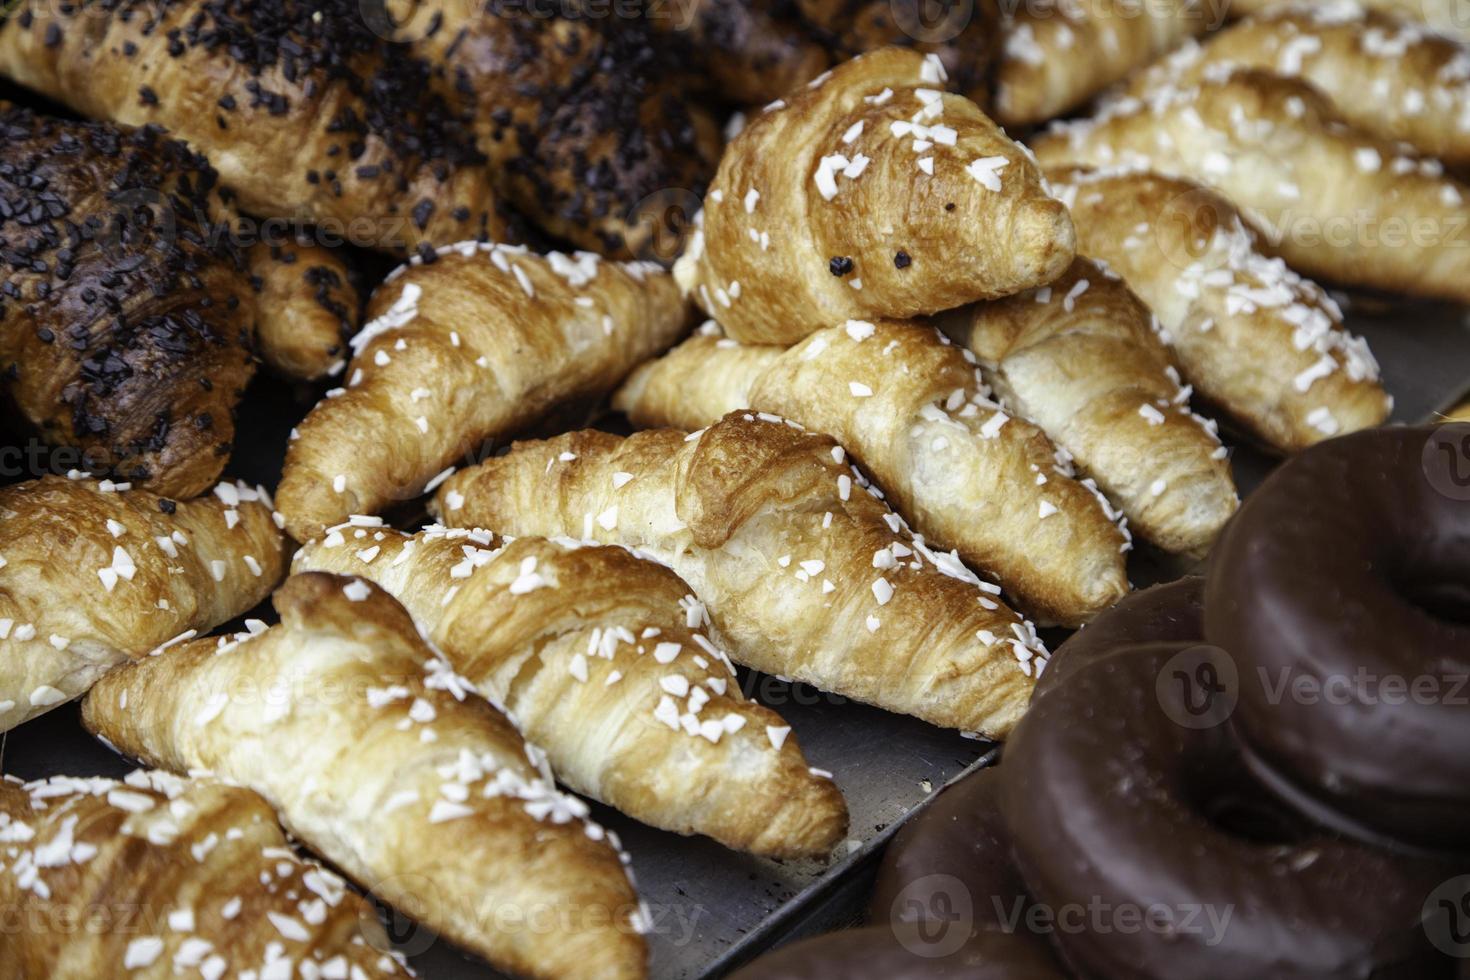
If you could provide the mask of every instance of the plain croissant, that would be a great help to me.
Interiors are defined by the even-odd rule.
[[[250,610],[280,581],[286,565],[285,538],[274,523],[267,496],[242,485],[221,484],[210,498],[179,502],[106,481],[49,477],[0,490],[0,730],[5,730],[85,692],[107,670],[175,638],[209,630]]]
[[[710,336],[696,337],[634,373],[614,401],[638,426],[665,425],[692,429],[713,423],[725,412],[745,407],[782,416],[835,438],[876,481],[893,507],[935,546],[956,549],[967,562],[995,577],[1024,613],[1047,621],[1079,625],[1127,592],[1123,533],[1096,492],[1073,481],[1064,457],[1035,424],[1010,416],[989,397],[972,357],[929,328],[912,323],[851,321],[817,332],[790,349],[744,346]]]
[[[28,783],[0,780],[0,899],[13,921],[52,925],[11,930],[0,948],[0,974],[10,978],[138,978],[274,976],[380,978],[413,976],[388,945],[372,909],[332,872],[296,855],[266,801],[250,790],[207,780],[185,780],[162,772],[137,770],[122,780],[60,777]]]
[[[376,514],[390,503],[416,497],[435,476],[491,440],[510,435],[567,402],[598,397],[612,390],[633,366],[674,342],[686,326],[686,308],[670,276],[651,264],[607,262],[590,253],[535,255],[524,248],[470,243],[443,250],[430,262],[415,261],[376,290],[367,310],[370,321],[353,340],[347,387],[323,400],[302,422],[288,448],[278,500],[289,530],[299,542],[311,539],[353,514]]]
[[[1073,165],[1149,169],[1206,183],[1265,225],[1273,250],[1302,274],[1360,286],[1427,295],[1461,302],[1470,301],[1470,250],[1463,239],[1470,222],[1470,189],[1445,175],[1438,161],[1415,157],[1393,144],[1350,128],[1336,116],[1326,98],[1312,85],[1254,69],[1235,69],[1191,87],[1159,89],[1144,98],[1113,101],[1094,118],[1058,126],[1032,145],[1046,167]]]
[[[744,699],[726,655],[711,641],[689,588],[670,570],[620,549],[524,538],[497,545],[489,533],[433,527],[410,536],[360,520],[303,547],[294,568],[360,576],[376,582],[403,603],[456,670],[504,706],[526,737],[543,750],[561,782],[649,824],[684,834],[703,833],[731,847],[777,858],[825,855],[846,830],[846,804],[833,782],[812,773],[789,727],[775,712]]]
[[[1039,286],[1061,274],[1073,257],[1073,231],[1064,206],[1047,196],[1028,155],[967,99],[943,93],[944,71],[936,56],[887,47],[853,59],[757,114],[728,146],[702,212],[702,225],[674,268],[681,287],[741,342],[791,344],[815,330],[852,318],[908,317]]]
[[[248,253],[251,271],[257,286],[257,342],[262,360],[283,377],[312,381],[324,378],[345,365],[349,339],[357,327],[362,302],[352,272],[341,253],[306,241],[292,241],[288,244],[257,243]]]
[[[1114,273],[1090,260],[1078,259],[1070,271],[1050,287],[994,302],[977,304],[940,318],[942,329],[977,355],[985,378],[1005,408],[1036,423],[1060,446],[1066,449],[1128,518],[1132,528],[1166,551],[1202,556],[1239,503],[1225,451],[1211,424],[1190,411],[1188,395],[1148,308]]]
[[[641,911],[620,857],[605,831],[586,819],[586,804],[560,793],[512,724],[428,648],[407,612],[377,587],[360,579],[306,572],[289,579],[273,597],[282,625],[250,633],[195,641],[118,669],[93,690],[83,705],[83,722],[123,753],[175,772],[203,769],[255,790],[272,804],[289,830],[363,887],[502,969],[537,978],[639,978],[645,974]]]
[[[1153,173],[1053,171],[1053,185],[1070,204],[1085,249],[1107,262],[1155,312],[1186,379],[1200,396],[1227,415],[1255,439],[1278,452],[1293,452],[1331,436],[1379,424],[1386,419],[1393,404],[1379,380],[1378,367],[1365,342],[1344,330],[1340,308],[1322,289],[1292,272],[1281,259],[1268,255],[1253,225],[1220,195],[1200,185]]]
[[[834,441],[775,418],[735,412],[701,433],[651,430],[625,438],[590,430],[513,447],[510,453],[454,475],[440,488],[430,507],[447,523],[496,528],[511,534],[572,535],[635,547],[669,566],[694,588],[739,663],[948,727],[1003,737],[1023,711],[1044,650],[1029,624],[994,598],[999,589],[984,585],[953,556],[936,555],[907,533],[902,521],[859,483]]]

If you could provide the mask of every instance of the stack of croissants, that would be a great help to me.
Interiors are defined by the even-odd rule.
[[[409,975],[344,877],[506,972],[540,978],[644,977],[646,915],[617,837],[591,821],[584,796],[659,828],[773,859],[826,856],[848,833],[844,796],[775,712],[744,697],[737,664],[993,741],[1012,731],[1049,657],[1036,626],[1080,627],[1127,594],[1134,537],[1162,556],[1202,557],[1239,503],[1222,434],[1280,455],[1386,421],[1392,407],[1371,353],[1318,280],[1448,301],[1470,302],[1470,251],[1451,240],[1469,224],[1470,44],[1430,3],[1239,3],[1234,23],[1193,0],[1128,6],[1081,0],[1004,11],[966,2],[951,29],[908,23],[918,4],[840,0],[693,0],[620,18],[570,0],[555,12],[495,1],[17,0],[0,16],[0,430],[72,451],[87,465],[0,488],[0,730],[78,698],[89,731],[145,767],[127,778],[0,782],[0,901],[38,912],[119,897],[169,911],[139,930],[23,931],[0,939],[0,976],[380,977]],[[290,434],[278,487],[223,481],[258,366],[324,394]],[[632,425],[578,429],[609,404]],[[269,598],[279,622],[241,618]]]

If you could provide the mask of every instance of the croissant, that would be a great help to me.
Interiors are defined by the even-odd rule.
[[[415,54],[430,65],[437,90],[452,104],[472,118],[477,140],[506,198],[544,230],[581,248],[621,257],[643,257],[655,229],[639,206],[675,188],[697,197],[712,173],[720,155],[720,129],[704,108],[686,97],[667,56],[666,45],[635,18],[576,14],[576,5],[548,5],[531,15],[519,0],[389,0],[387,6]],[[662,3],[649,16],[666,16]]]
[[[87,469],[116,475],[164,493],[187,497],[203,492],[217,480],[231,452],[234,431],[233,410],[253,369],[251,354],[254,307],[243,262],[227,241],[211,235],[212,222],[229,220],[207,161],[155,130],[59,121],[0,103],[0,259],[6,274],[0,289],[0,398],[8,396],[21,420],[45,440],[77,453]]]
[[[1071,455],[1127,517],[1133,528],[1166,551],[1202,556],[1239,503],[1225,451],[1211,424],[1190,411],[1188,395],[1148,308],[1114,273],[1094,262],[1080,257],[1064,277],[1041,290],[956,311],[941,318],[942,329],[977,355],[984,377],[1006,409],[1033,421]]]
[[[586,804],[560,793],[507,719],[429,650],[404,608],[364,580],[307,572],[290,578],[274,596],[282,624],[253,634],[199,640],[131,664],[107,676],[83,702],[83,723],[127,755],[176,772],[203,768],[264,795],[292,834],[392,906],[411,909],[424,924],[505,970],[537,978],[634,978],[644,976],[643,916],[617,851],[604,830],[586,819]]]
[[[283,537],[273,521],[268,497],[243,485],[221,484],[210,498],[178,502],[107,481],[48,477],[0,489],[0,732],[85,692],[104,672],[131,657],[140,657],[162,644],[225,623],[260,603],[282,576],[286,562]]]
[[[1470,188],[1444,176],[1439,162],[1402,154],[1398,147],[1345,126],[1313,85],[1251,69],[1237,69],[1190,88],[1158,90],[1145,100],[1127,99],[1113,103],[1093,119],[1060,125],[1033,144],[1037,155],[1049,167],[1069,164],[1138,167],[1205,182],[1267,226],[1273,249],[1302,274],[1367,287],[1422,294],[1462,302],[1470,301],[1470,251],[1460,239],[1470,222]]]
[[[278,499],[288,529],[299,542],[309,540],[353,514],[374,514],[391,502],[416,497],[436,475],[488,441],[521,429],[568,400],[597,398],[611,390],[633,366],[671,344],[685,328],[686,310],[670,277],[654,265],[603,262],[591,253],[535,255],[520,247],[467,243],[440,252],[432,263],[413,262],[375,292],[368,306],[370,321],[353,340],[348,387],[312,409],[288,447]]]
[[[1018,5],[1002,22],[1003,45],[995,71],[993,109],[996,120],[1006,127],[1028,127],[1075,110],[1110,85],[1187,39],[1217,25],[1211,24],[1211,5],[1197,0],[1179,0],[1121,5],[1105,0],[1042,0]]]
[[[852,321],[815,333],[788,351],[773,347],[744,348],[711,336],[694,337],[663,359],[639,368],[613,402],[639,426],[662,425],[693,428],[716,422],[724,411],[748,408],[783,416],[833,437],[874,478],[896,510],[937,546],[957,549],[963,559],[997,579],[1025,614],[1077,626],[1127,593],[1124,535],[1095,491],[1078,485],[1056,447],[1034,424],[1008,415],[990,398],[972,358],[931,330],[912,323]]]
[[[244,211],[258,216],[313,223],[362,245],[397,252],[411,251],[420,241],[451,242],[505,231],[480,157],[440,100],[427,93],[427,67],[395,50],[373,30],[365,8],[352,0],[118,0],[81,4],[18,0],[0,23],[0,73],[89,117],[136,125],[158,124],[209,157]]]
[[[831,440],[769,416],[733,413],[701,433],[649,430],[624,439],[592,429],[514,446],[511,452],[449,477],[431,502],[431,511],[449,523],[500,529],[509,534],[571,535],[634,547],[673,568],[693,588],[739,663],[941,725],[1001,738],[1021,715],[1045,651],[1029,623],[995,599],[998,589],[980,582],[953,556],[935,555],[842,464],[842,450]]]
[[[846,829],[846,803],[831,780],[813,774],[787,725],[776,713],[744,699],[726,655],[709,639],[702,623],[689,626],[690,589],[670,570],[615,547],[585,547],[525,537],[496,547],[488,533],[431,528],[411,536],[359,521],[298,552],[295,568],[364,576],[389,591],[402,602],[456,670],[503,705],[527,738],[543,749],[562,783],[652,825],[683,834],[704,833],[728,846],[775,858],[821,856],[840,840]]]
[[[1346,16],[1356,9],[1385,13],[1414,22],[1425,23],[1438,33],[1460,40],[1470,41],[1470,29],[1458,0],[1337,0],[1332,4],[1321,4],[1333,9],[1341,8]],[[1298,5],[1302,0],[1232,0],[1228,9],[1232,16],[1252,15]]]
[[[1344,329],[1341,309],[1322,289],[1292,272],[1282,261],[1267,254],[1253,225],[1221,196],[1197,184],[1148,173],[1114,173],[1074,170],[1049,173],[1059,194],[1070,203],[1083,248],[1107,262],[1154,311],[1185,376],[1197,393],[1264,445],[1279,452],[1295,452],[1327,437],[1383,423],[1392,407],[1367,344]]]
[[[1191,84],[1232,67],[1251,67],[1309,81],[1330,99],[1333,110],[1356,128],[1385,140],[1406,141],[1426,156],[1437,157],[1455,169],[1470,165],[1470,51],[1465,42],[1453,40],[1423,25],[1345,4],[1323,6],[1286,6],[1238,22],[1201,45],[1191,43],[1155,67],[1138,75],[1128,86],[1130,94],[1143,96],[1160,86]]]
[[[0,950],[0,973],[7,977],[100,978],[118,976],[156,980],[178,976],[276,976],[380,978],[413,976],[383,937],[374,912],[332,872],[296,856],[266,802],[248,790],[205,780],[182,780],[164,773],[138,770],[121,780],[59,777],[31,783],[0,781],[0,898],[14,921],[31,923],[31,927],[11,930]]]
[[[651,24],[669,38],[686,36],[711,86],[710,96],[739,105],[764,104],[822,73],[831,59],[821,44],[807,35],[806,28],[782,0],[684,0],[680,3],[655,6]]]
[[[887,47],[853,59],[757,115],[727,147],[696,231],[674,269],[681,287],[734,338],[743,342],[790,344],[818,329],[849,319],[902,318],[1039,286],[1063,273],[1073,257],[1074,234],[1064,206],[1046,195],[1028,155],[968,100],[941,92],[945,72],[936,56]]]
[[[261,357],[269,367],[286,378],[310,381],[321,379],[345,366],[348,341],[356,327],[361,302],[351,269],[340,253],[304,240],[286,244],[256,243],[248,253],[251,272],[257,283],[259,318],[257,336]]]

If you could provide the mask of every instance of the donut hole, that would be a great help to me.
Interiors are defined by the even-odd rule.
[[[1289,845],[1301,843],[1321,834],[1311,822],[1279,799],[1253,778],[1241,760],[1221,753],[1213,753],[1207,764],[1195,767],[1186,784],[1187,798],[1196,811],[1220,831],[1238,839],[1265,845]]]

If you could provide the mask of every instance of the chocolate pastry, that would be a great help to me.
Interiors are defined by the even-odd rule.
[[[820,74],[830,63],[828,52],[807,33],[790,0],[678,0],[661,6],[670,14],[653,18],[654,27],[672,37],[688,37],[698,67],[710,83],[710,97],[737,105],[767,104]],[[656,11],[661,0],[652,0]]]
[[[1033,700],[1054,687],[1071,671],[1120,647],[1149,642],[1204,642],[1204,577],[1188,576],[1177,580],[1130,593],[1087,625],[1073,634],[1054,651],[1033,692]]]
[[[957,941],[951,927],[932,931],[922,925],[872,926],[827,934],[786,946],[761,958],[731,976],[730,980],[969,980],[1063,980],[1067,976],[1032,938],[998,931],[980,931],[964,942]]]
[[[1320,829],[1272,796],[1252,777],[1227,719],[1235,686],[1222,656],[1196,645],[1168,643],[1133,646],[1079,665],[1046,696],[1036,700],[1007,745],[1000,805],[1012,838],[1015,859],[1037,903],[1051,910],[1060,926],[1054,934],[1064,956],[1089,978],[1144,980],[1207,976],[1214,980],[1430,977],[1443,970],[1420,924],[1422,904],[1448,873],[1444,867],[1379,851]]]
[[[243,260],[220,230],[231,217],[218,196],[216,174],[204,158],[152,126],[141,129],[51,119],[0,103],[0,393],[13,402],[17,415],[47,443],[76,451],[68,468],[108,474],[171,497],[193,497],[216,483],[233,447],[235,406],[254,369],[251,351],[255,306]]]
[[[1340,819],[1348,831],[1435,848],[1464,850],[1470,801],[1470,611],[1470,503],[1465,492],[1466,447],[1450,426],[1374,429],[1320,444],[1278,468],[1250,498],[1218,542],[1208,568],[1206,638],[1232,654],[1242,680],[1237,724],[1266,778],[1281,792],[1294,794],[1322,820]]]

